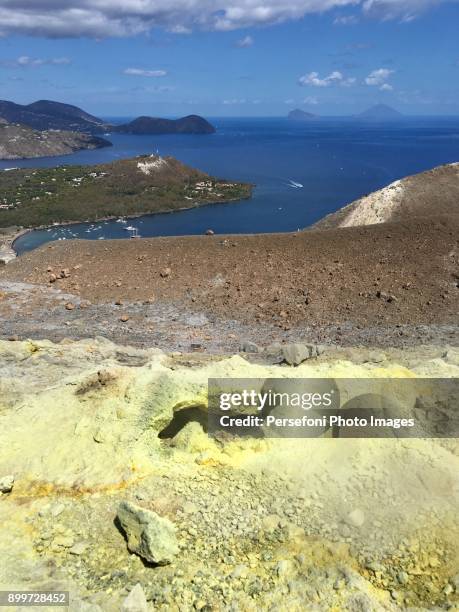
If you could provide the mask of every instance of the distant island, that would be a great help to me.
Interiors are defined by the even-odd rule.
[[[53,156],[60,156],[70,154],[83,149],[95,149],[112,146],[109,141],[93,135],[72,131],[53,130],[39,131],[23,125],[8,123],[0,118],[0,160],[26,159]]]
[[[192,115],[175,120],[164,119],[151,117],[140,117],[127,124],[119,126],[113,125],[88,113],[76,106],[48,100],[41,100],[28,105],[21,105],[13,102],[0,100],[0,117],[9,123],[20,124],[38,130],[62,130],[95,134],[105,133],[109,131],[136,134],[211,134],[216,132],[215,127],[203,118],[197,115]]]
[[[377,104],[359,114],[339,117],[342,119],[356,119],[379,120],[393,120],[403,118],[403,115],[395,109],[385,104]],[[308,122],[314,120],[318,120],[322,118],[327,119],[327,117],[322,117],[319,115],[298,109],[294,109],[288,113],[288,119],[293,121],[302,122]],[[336,119],[336,117],[328,117],[332,118]]]
[[[358,118],[367,119],[387,120],[388,119],[399,119],[403,117],[401,113],[389,106],[384,104],[378,104],[357,115]]]
[[[144,116],[136,119],[129,123],[112,127],[113,131],[140,135],[145,134],[169,134],[173,133],[182,134],[212,134],[216,132],[215,127],[202,117],[195,115],[191,115],[175,120],[163,119]]]
[[[200,171],[185,165],[174,158],[154,155],[116,161],[111,163],[91,166],[61,166],[52,168],[16,169],[0,173],[0,228],[15,226],[32,227],[46,226],[57,223],[92,221],[113,217],[134,216],[148,213],[169,212],[209,204],[250,198],[253,185],[216,179]]]
[[[313,120],[318,118],[318,115],[298,109],[294,109],[296,110],[292,110],[288,115],[288,118],[293,121],[308,121]]]

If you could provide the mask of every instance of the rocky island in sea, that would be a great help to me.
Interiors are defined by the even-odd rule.
[[[369,120],[387,121],[390,120],[399,120],[404,116],[399,111],[390,106],[386,104],[377,104],[367,109],[361,113],[356,116],[357,118]]]
[[[315,114],[301,110],[302,109],[296,109],[291,111],[288,115],[288,119],[292,121],[305,122],[317,119],[320,117]]]
[[[195,115],[187,116],[176,120],[148,117],[140,117],[129,123],[112,127],[115,132],[141,135],[154,134],[212,134],[216,132],[215,127],[202,117]]]

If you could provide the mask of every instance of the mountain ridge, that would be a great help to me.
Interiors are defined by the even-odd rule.
[[[172,134],[176,133],[189,134],[215,134],[216,128],[200,115],[191,115],[174,120],[145,116],[139,117],[128,123],[120,126],[111,124],[93,115],[74,105],[48,100],[39,100],[27,105],[23,105],[5,100],[0,100],[0,118],[10,123],[17,123],[38,130],[63,130],[93,134],[98,134],[110,131],[122,133],[143,134]]]

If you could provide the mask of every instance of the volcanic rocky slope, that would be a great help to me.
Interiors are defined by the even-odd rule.
[[[314,229],[326,229],[363,226],[391,222],[397,222],[401,221],[408,224],[418,218],[437,218],[441,216],[450,216],[457,218],[459,214],[459,162],[438,167],[428,171],[399,180],[380,190],[364,197],[327,216],[314,225]]]
[[[457,505],[458,443],[454,440],[420,439],[331,439],[329,430],[319,438],[285,439],[205,435],[208,378],[276,379],[285,377],[342,379],[435,377],[444,378],[459,376],[459,353],[451,349],[426,347],[399,354],[389,351],[383,356],[362,350],[339,354],[330,353],[296,367],[252,363],[240,356],[212,359],[196,355],[166,355],[155,349],[140,350],[95,338],[77,342],[0,342],[0,520],[4,528],[0,542],[0,589],[69,590],[71,595],[70,612],[233,610],[334,610],[384,612],[456,609],[459,594]],[[405,408],[417,415],[416,409],[408,402]]]

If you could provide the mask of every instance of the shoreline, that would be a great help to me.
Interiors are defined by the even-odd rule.
[[[15,241],[27,233],[32,230],[26,228],[22,228],[18,231],[16,230],[10,233],[5,232],[5,234],[2,233],[3,230],[7,230],[10,228],[0,228],[0,265],[6,265],[18,257],[16,250],[14,249],[14,245]]]
[[[97,218],[92,220],[68,221],[60,222],[55,225],[45,225],[29,228],[24,228],[16,234],[6,235],[6,239],[1,238],[3,229],[6,230],[9,228],[0,228],[0,266],[3,257],[2,250],[3,246],[7,245],[9,252],[15,255],[8,261],[12,261],[19,256],[14,247],[14,243],[21,237],[28,233],[50,229],[80,224],[93,224],[108,221],[113,221],[121,218],[126,219],[136,219],[152,215],[160,215],[171,214],[217,204],[222,204],[240,202],[242,203],[252,198],[252,193],[256,185],[250,184],[251,189],[250,193],[246,198],[228,199],[224,201],[219,200],[211,202],[198,203],[190,206],[186,206],[172,210],[162,210],[154,212],[145,212],[120,216],[112,216]],[[143,238],[154,238],[154,236],[147,236]]]

